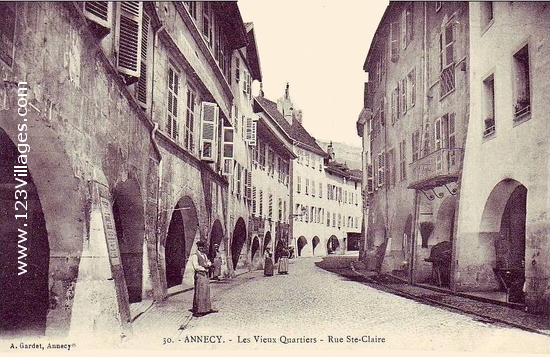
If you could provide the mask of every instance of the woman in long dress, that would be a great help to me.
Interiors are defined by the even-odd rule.
[[[208,275],[208,271],[211,264],[205,252],[205,244],[202,240],[197,243],[197,252],[191,256],[191,260],[194,271],[194,286],[193,309],[193,316],[199,317],[214,311],[211,309],[210,284]]]
[[[264,257],[264,276],[273,276],[273,263],[272,254],[268,246],[265,250]]]
[[[278,273],[281,274],[288,274],[289,256],[289,251],[286,247],[281,250],[281,255],[279,259]]]

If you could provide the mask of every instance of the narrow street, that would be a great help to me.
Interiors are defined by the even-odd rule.
[[[193,290],[172,296],[163,303],[156,304],[136,320],[133,325],[133,336],[124,344],[127,349],[216,349],[220,348],[273,349],[287,348],[328,349],[411,350],[442,351],[548,353],[550,344],[548,336],[481,321],[463,315],[380,291],[358,282],[353,281],[317,267],[338,264],[339,256],[291,259],[289,274],[264,277],[260,270],[244,274],[231,281],[211,284],[213,306],[218,312],[199,318],[191,318],[188,310],[192,304]]]

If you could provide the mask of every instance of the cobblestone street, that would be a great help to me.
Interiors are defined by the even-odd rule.
[[[289,274],[264,277],[260,270],[244,274],[231,281],[211,284],[213,306],[220,311],[200,318],[191,318],[192,290],[172,296],[163,303],[155,304],[133,323],[133,336],[124,344],[127,349],[221,349],[234,348],[257,349],[301,348],[314,349],[342,349],[455,351],[543,353],[550,352],[550,340],[548,336],[487,322],[384,292],[324,270],[316,266],[324,258],[302,258],[291,260]],[[208,336],[208,343],[193,342]]]

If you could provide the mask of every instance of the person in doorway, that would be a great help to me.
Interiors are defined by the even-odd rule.
[[[197,252],[191,256],[191,261],[194,272],[194,288],[193,307],[192,311],[194,317],[199,317],[215,311],[211,308],[210,285],[208,275],[208,271],[211,264],[206,254],[205,253],[206,245],[204,241],[199,241],[196,243],[197,247]]]
[[[219,245],[215,243],[214,248],[214,256],[211,269],[212,273],[211,275],[211,279],[215,280],[219,280],[221,273],[222,260],[220,251],[219,250]]]
[[[286,247],[281,249],[281,254],[279,260],[278,270],[278,274],[288,274],[289,256],[289,251]]]
[[[265,250],[264,255],[264,276],[273,276],[273,261],[272,254],[269,247],[268,246]]]

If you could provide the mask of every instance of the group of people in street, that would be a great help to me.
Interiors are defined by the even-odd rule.
[[[292,250],[288,247],[284,247],[280,249],[278,263],[278,274],[288,274],[289,258]],[[269,247],[266,247],[264,254],[264,276],[273,276],[274,272],[274,266],[273,255],[271,252]]]
[[[217,310],[212,309],[210,293],[210,280],[218,281],[221,275],[222,259],[219,250],[219,245],[215,244],[210,259],[206,253],[206,242],[202,241],[196,242],[197,250],[195,254],[191,255],[191,261],[194,272],[194,291],[192,312],[194,317],[200,317],[210,313],[217,312]],[[280,247],[278,250],[278,274],[288,274],[289,264],[289,258],[293,252],[291,247]],[[266,247],[264,254],[264,276],[273,276],[274,272],[274,258],[269,247]]]

